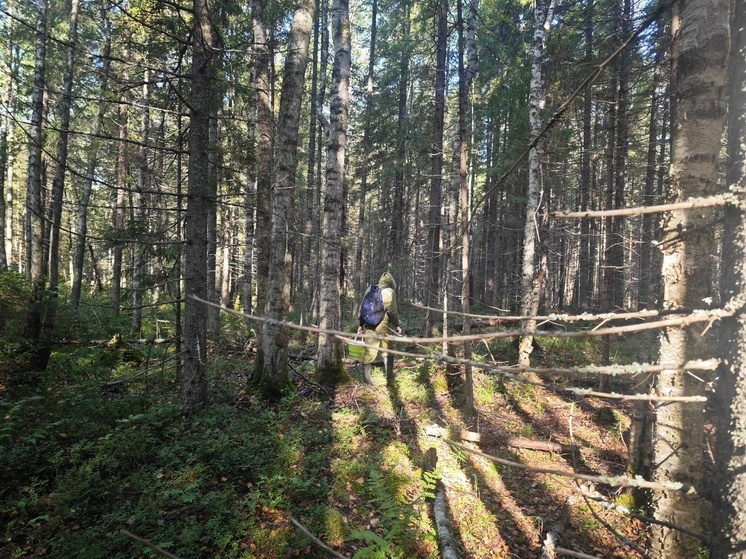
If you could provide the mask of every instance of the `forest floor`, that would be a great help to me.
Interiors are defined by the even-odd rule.
[[[600,476],[625,475],[631,404],[583,398],[475,372],[476,417],[461,414],[461,390],[433,360],[398,359],[394,379],[388,382],[377,367],[371,386],[362,382],[361,364],[344,360],[352,380],[329,390],[310,381],[313,364],[307,357],[292,360],[298,390],[270,406],[245,388],[252,358],[242,351],[217,355],[211,371],[211,403],[187,417],[179,407],[179,384],[167,368],[143,377],[128,365],[92,368],[92,354],[76,347],[58,355],[48,377],[35,389],[0,386],[0,527],[0,557],[119,558],[152,557],[164,550],[176,557],[274,558],[331,556],[321,545],[332,547],[337,557],[376,558],[440,557],[431,497],[442,490],[455,548],[460,558],[540,558],[546,533],[563,524],[557,546],[600,558],[640,558],[633,546],[645,547],[646,530],[641,522],[607,509],[597,500],[585,499],[581,492],[627,508],[634,504],[629,492],[548,473],[547,469]],[[534,353],[543,366],[583,365],[597,358],[592,342],[549,342]],[[490,346],[489,358],[510,363],[512,347]],[[596,378],[554,378],[550,382],[594,386]],[[535,469],[494,463],[485,454]],[[578,446],[578,453],[550,445]],[[453,445],[458,443],[484,454],[476,454]]]

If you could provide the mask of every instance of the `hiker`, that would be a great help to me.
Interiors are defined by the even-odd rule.
[[[364,320],[363,313],[366,297],[363,298],[360,315],[360,325],[357,331],[360,334],[364,333],[368,334],[375,333],[382,335],[390,335],[393,331],[401,335],[402,331],[399,322],[396,294],[396,283],[391,273],[387,271],[382,274],[377,285],[382,299],[384,312],[379,324],[374,327]],[[372,366],[376,359],[378,352],[378,347],[380,346],[387,379],[391,380],[393,376],[393,356],[384,350],[390,347],[390,341],[371,338],[365,338],[365,344],[377,347],[366,348],[363,364],[363,374],[365,382],[370,384]],[[372,291],[375,291],[375,286],[371,286],[366,292],[366,296]]]

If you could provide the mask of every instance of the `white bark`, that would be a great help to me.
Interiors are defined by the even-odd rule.
[[[728,40],[728,3],[720,0],[692,0],[682,3],[680,50],[676,75],[677,117],[674,123],[674,143],[670,171],[671,185],[678,201],[715,193],[717,188],[717,165],[724,115],[723,93],[726,77],[724,64]],[[667,215],[664,224],[663,250],[664,308],[700,306],[710,294],[710,259],[713,252],[712,226],[714,217],[711,208],[694,211],[674,211]],[[703,405],[690,403],[657,404],[653,441],[654,480],[698,485],[702,476]],[[660,335],[660,361],[677,365],[710,353],[702,327],[671,326]],[[672,491],[660,491],[652,495],[656,519],[681,525],[695,532],[700,530],[700,501],[695,495]],[[699,542],[695,538],[662,526],[653,527],[652,545],[657,555],[669,559],[697,557]],[[658,375],[655,388],[659,396],[697,396],[704,393],[704,384],[694,376],[678,370],[667,370]]]
[[[540,166],[543,155],[542,143],[538,142],[529,152],[529,171],[525,220],[521,286],[522,298],[521,311],[523,315],[532,316],[537,314],[539,305],[540,283],[541,270],[537,270],[536,255],[539,244],[539,218],[541,186]],[[542,69],[546,35],[551,23],[554,7],[554,0],[537,0],[535,7],[535,26],[533,39],[532,58],[529,98],[529,119],[532,141],[541,134],[542,125],[541,111],[544,106],[546,93],[544,89]],[[520,338],[518,362],[519,366],[529,366],[534,336],[525,335]],[[532,331],[536,325],[536,320],[526,320],[521,328]]]
[[[323,220],[322,279],[320,285],[321,318],[320,323],[321,328],[334,329],[339,327],[341,314],[339,293],[342,232],[345,200],[343,198],[347,141],[348,104],[351,61],[351,38],[348,0],[335,0],[332,9],[334,44],[335,53],[330,104],[330,131],[327,147],[327,188],[324,203]],[[341,355],[338,340],[322,333],[319,337],[318,348],[320,378],[327,378],[328,374],[338,369]]]

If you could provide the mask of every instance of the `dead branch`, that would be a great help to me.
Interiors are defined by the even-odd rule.
[[[635,551],[643,557],[643,559],[649,559],[649,555],[635,543],[625,536],[621,534],[612,526],[598,515],[594,508],[591,505],[588,498],[584,496],[584,499],[587,506],[593,517],[611,533],[615,538]]]
[[[534,320],[538,322],[569,322],[582,321],[586,322],[626,320],[693,313],[693,309],[687,308],[677,308],[661,310],[648,310],[629,312],[614,312],[593,314],[588,312],[577,315],[552,313],[547,315],[482,315],[448,310],[450,315],[464,316],[487,321],[489,326],[496,326],[501,322],[513,322],[529,320]],[[443,309],[411,303],[412,307],[443,313]]]
[[[575,501],[574,497],[570,495],[563,506],[557,519],[553,525],[547,532],[544,542],[541,559],[555,559],[556,555],[556,547],[560,536],[564,530],[569,516],[571,507]]]
[[[532,467],[522,463],[507,460],[484,453],[452,440],[445,438],[443,440],[452,446],[499,464],[538,473],[561,476],[615,487],[636,487],[662,491],[666,490],[681,491],[687,494],[697,494],[697,489],[693,486],[677,482],[654,482],[648,481],[639,476],[632,478],[624,476],[595,476],[545,468]]]
[[[700,198],[692,198],[686,201],[676,203],[647,206],[633,207],[611,210],[582,211],[570,212],[555,212],[550,214],[550,218],[563,219],[570,219],[604,217],[623,216],[637,215],[668,212],[677,210],[694,209],[718,206],[724,206],[730,204],[738,204],[740,203],[734,195],[725,193],[720,195]]]
[[[576,490],[584,497],[597,503],[607,510],[609,510],[625,516],[636,519],[649,524],[656,524],[681,532],[696,538],[709,545],[710,538],[706,535],[676,524],[656,519],[636,513],[627,508],[607,500],[597,491],[588,489],[582,485],[577,485]]]
[[[597,329],[589,331],[557,332],[550,332],[542,330],[535,330],[517,329],[508,331],[459,336],[435,337],[412,337],[393,335],[383,335],[375,333],[358,334],[332,329],[300,325],[290,322],[252,315],[219,305],[192,295],[192,299],[199,302],[245,319],[279,326],[285,328],[319,334],[320,333],[345,339],[349,339],[356,336],[365,339],[377,339],[410,344],[425,344],[460,343],[471,341],[512,338],[529,335],[536,337],[576,338],[595,336],[605,336],[688,325],[703,322],[713,322],[722,318],[732,316],[743,306],[741,302],[730,304],[723,309],[701,310],[693,310],[689,316],[656,321],[640,324]],[[662,312],[650,311],[659,313],[655,316],[663,316]]]
[[[158,554],[169,559],[180,559],[179,557],[161,548],[155,544],[151,542],[132,533],[125,529],[121,529],[120,532],[124,535],[135,541],[152,549]]]
[[[598,559],[598,556],[594,555],[590,555],[583,553],[563,548],[555,548],[556,553],[559,555],[574,557],[581,559]]]
[[[174,338],[140,338],[138,339],[122,339],[121,341],[127,344],[136,344],[155,345],[175,343],[178,339]],[[106,345],[110,343],[112,339],[100,340],[75,340],[62,339],[53,341],[54,345],[88,345],[93,346],[102,345]]]
[[[348,559],[347,557],[337,552],[333,549],[327,545],[309,531],[298,521],[292,516],[289,516],[290,521],[298,528],[307,536],[311,539],[314,544],[334,557],[338,559]]]
[[[435,426],[429,426],[425,428],[425,433],[431,437],[457,439],[464,441],[473,442],[478,444],[496,442],[500,445],[509,447],[552,452],[558,454],[571,454],[576,452],[583,453],[587,450],[595,453],[595,449],[584,449],[575,445],[569,445],[547,441],[537,441],[520,437],[512,436],[507,436],[491,435],[489,442],[482,434],[466,430],[450,429],[446,429]]]
[[[105,387],[110,387],[131,382],[140,379],[145,379],[155,375],[158,372],[163,369],[164,365],[169,362],[175,360],[180,356],[174,355],[159,361],[158,364],[147,368],[132,376],[125,378],[112,381],[108,381],[101,384]]]

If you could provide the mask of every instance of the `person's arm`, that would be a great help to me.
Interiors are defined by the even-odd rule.
[[[401,333],[401,329],[399,323],[398,307],[397,302],[396,292],[391,288],[391,300],[387,309],[386,310],[388,315],[390,328],[394,330],[398,333]]]

